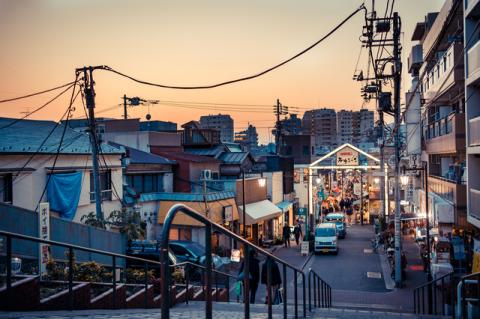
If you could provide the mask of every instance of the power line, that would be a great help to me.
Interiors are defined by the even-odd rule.
[[[4,103],[13,101],[27,98],[46,93],[57,90],[61,88],[62,88],[73,85],[76,82],[74,81],[75,82],[70,82],[53,88],[42,91],[37,92],[21,96],[18,97],[1,100],[0,99],[0,103]]]
[[[67,114],[66,123],[65,121],[64,127],[59,143],[51,171],[51,174],[48,174],[47,182],[46,183],[42,193],[36,206],[35,211],[37,211],[38,207],[44,196],[51,178],[52,173],[53,174],[59,155],[61,151],[61,147],[67,130],[68,124],[69,119],[72,111],[72,107],[75,100],[78,96],[78,91],[76,95],[75,93],[76,85],[78,77],[79,76],[77,76],[74,83]]]
[[[100,69],[106,70],[141,84],[170,89],[192,90],[197,89],[210,89],[227,85],[244,81],[251,80],[266,74],[284,65],[301,56],[309,51],[328,38],[333,34],[340,28],[348,21],[359,12],[366,9],[363,3],[359,8],[354,11],[330,31],[324,36],[314,43],[305,49],[293,56],[274,66],[267,69],[256,74],[244,77],[215,84],[208,85],[192,86],[183,86],[171,85],[159,84],[146,81],[140,80],[131,76],[116,70],[108,66],[102,66]]]
[[[50,104],[61,96],[73,87],[74,87],[77,81],[75,81],[71,83],[73,83],[64,90],[51,99],[47,102],[42,105],[31,112],[28,113],[22,117],[14,120],[11,122],[1,127],[0,126],[0,130],[12,126],[28,117],[37,112],[41,110]]]

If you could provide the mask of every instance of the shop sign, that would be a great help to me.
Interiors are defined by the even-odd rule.
[[[50,221],[49,202],[43,202],[39,204],[39,235],[40,239],[46,240],[50,240]],[[49,257],[49,245],[40,243],[39,248],[39,272],[41,277],[46,271],[46,267]]]
[[[346,147],[336,153],[336,165],[339,166],[350,166],[355,165],[355,166],[359,165],[358,152],[349,147]]]
[[[230,206],[224,206],[224,221],[227,222],[233,222],[233,208],[230,204]]]
[[[361,184],[359,183],[354,183],[353,188],[354,194],[358,196],[362,195],[361,194]]]
[[[454,259],[457,260],[464,260],[465,258],[465,249],[463,240],[459,237],[453,237],[452,239],[452,243],[454,254]]]
[[[307,241],[302,241],[301,244],[301,254],[304,255],[308,255],[309,253],[309,242]]]

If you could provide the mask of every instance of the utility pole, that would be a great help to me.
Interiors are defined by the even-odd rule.
[[[401,49],[400,44],[401,26],[400,19],[397,12],[394,12],[393,17],[393,44],[394,66],[394,108],[395,114],[394,119],[396,131],[395,132],[395,199],[396,203],[395,208],[395,282],[397,287],[401,287],[402,283],[402,275],[401,252],[402,248],[401,241],[401,229],[400,191],[400,150],[401,146],[400,135],[400,124],[401,119],[400,98],[401,74],[402,63],[401,62]]]
[[[282,124],[280,120],[280,116],[288,114],[288,106],[284,106],[280,103],[279,99],[277,99],[277,103],[274,107],[274,114],[276,115],[275,134],[275,138],[276,154],[279,155],[281,151],[281,138]]]
[[[124,105],[124,119],[126,120],[128,118],[127,113],[127,97],[124,93],[123,99]]]
[[[84,76],[84,93],[86,102],[86,106],[88,110],[89,120],[89,132],[92,150],[92,160],[93,172],[96,213],[97,219],[102,220],[104,219],[101,206],[102,202],[99,173],[98,152],[99,142],[96,133],[96,127],[94,110],[95,108],[95,96],[93,75],[93,71],[97,67],[93,67],[85,67],[81,69],[77,69],[77,72],[83,72]]]

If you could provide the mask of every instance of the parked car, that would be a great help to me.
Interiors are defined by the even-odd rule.
[[[344,214],[340,213],[330,213],[328,214],[327,214],[324,220],[324,222],[329,223],[333,223],[337,226],[338,236],[340,238],[345,238],[346,234],[346,227],[345,218]]]
[[[315,235],[314,250],[315,254],[320,253],[325,253],[332,252],[336,255],[338,252],[337,237],[337,227],[335,223],[322,223],[316,227],[315,231]]]
[[[169,247],[177,259],[177,263],[179,263],[187,261],[198,264],[203,265],[205,264],[205,247],[195,242],[187,241],[174,240],[169,242]],[[212,254],[212,264],[215,269],[219,269],[222,267],[223,263],[222,259],[218,255]]]

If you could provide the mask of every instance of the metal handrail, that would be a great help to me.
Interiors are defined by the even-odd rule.
[[[164,221],[161,238],[161,259],[162,265],[161,269],[162,285],[162,295],[166,297],[162,299],[162,319],[169,319],[170,311],[169,290],[170,274],[169,267],[166,267],[168,260],[168,254],[169,232],[176,214],[180,212],[204,224],[205,224],[205,235],[206,257],[205,261],[206,273],[206,291],[208,292],[205,299],[206,305],[205,310],[207,319],[212,319],[211,278],[212,265],[211,248],[211,238],[212,228],[240,242],[245,247],[244,256],[244,318],[250,318],[249,281],[249,250],[251,249],[267,257],[267,286],[268,308],[268,318],[272,318],[272,296],[270,272],[272,261],[278,262],[283,265],[283,285],[285,297],[283,303],[284,309],[284,318],[287,318],[286,290],[287,286],[286,281],[286,267],[294,270],[295,313],[295,318],[298,318],[297,272],[302,275],[303,291],[303,317],[306,318],[306,286],[305,273],[300,269],[275,256],[269,252],[249,242],[249,241],[218,224],[211,221],[206,217],[186,206],[181,204],[174,204],[167,213]]]
[[[173,268],[178,267],[185,267],[185,280],[186,292],[185,303],[188,304],[189,300],[190,275],[189,270],[190,267],[195,267],[201,269],[204,276],[207,267],[200,265],[196,264],[189,261],[186,261],[175,264],[169,266]],[[227,277],[226,287],[228,302],[230,299],[230,278],[237,279],[239,278],[237,276],[213,269],[211,270],[215,275],[215,279],[217,278],[217,274],[223,276]],[[218,302],[218,280],[215,280],[215,288],[217,300]]]
[[[447,315],[446,310],[444,305],[448,302],[452,307],[452,317],[454,317],[454,309],[455,305],[454,300],[454,272],[450,272],[433,280],[427,282],[414,288],[413,292],[414,312],[416,314],[442,315],[443,316]],[[439,300],[442,306],[439,312],[437,308]],[[440,296],[438,296],[437,288],[440,284],[441,289],[439,290]],[[446,284],[450,284],[450,289],[446,290]],[[445,283],[448,276],[449,283]]]
[[[312,278],[313,276],[313,294],[314,308],[331,308],[332,304],[331,286],[323,280],[321,278],[316,272],[309,268],[308,275],[308,286],[309,294],[308,298],[309,306],[309,311],[312,312],[311,284]]]
[[[480,301],[480,271],[469,275],[463,276],[460,281],[459,285],[461,296],[459,296],[459,304],[457,305],[459,312],[458,318],[465,319],[468,317],[468,312],[467,305],[468,301]],[[472,291],[466,289],[466,284],[473,284],[476,286],[475,293],[476,294],[475,298],[467,297],[467,292],[472,294]]]
[[[148,265],[153,264],[159,266],[160,269],[163,264],[161,262],[152,260],[105,251],[56,241],[43,239],[31,236],[0,230],[0,236],[6,237],[6,283],[7,297],[12,288],[12,271],[11,267],[12,253],[12,240],[13,238],[51,245],[52,246],[58,246],[68,248],[68,300],[69,298],[68,306],[71,311],[74,307],[73,283],[74,284],[73,276],[74,266],[73,254],[74,250],[78,250],[112,257],[112,302],[113,308],[116,308],[116,302],[117,286],[115,270],[116,270],[116,262],[117,258],[122,258],[126,260],[133,260],[141,262],[144,264],[144,271],[145,276],[143,284],[145,288],[144,301],[145,308],[148,308],[148,296],[147,292],[149,287],[148,280]]]

